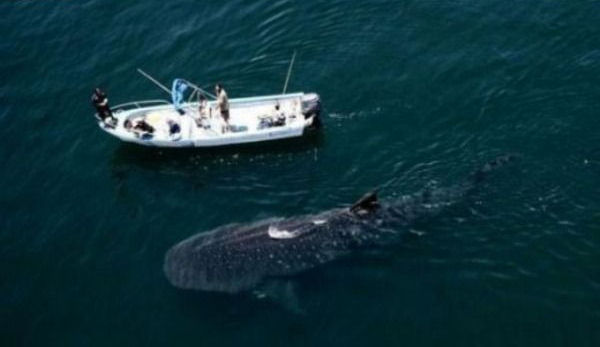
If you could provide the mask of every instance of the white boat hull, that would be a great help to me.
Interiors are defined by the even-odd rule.
[[[214,147],[261,142],[301,137],[305,131],[318,125],[319,110],[306,110],[306,102],[319,103],[318,96],[314,94],[295,93],[291,94],[246,98],[230,99],[230,109],[229,130],[215,107],[214,101],[209,102],[203,118],[200,114],[197,103],[188,103],[183,105],[184,115],[179,114],[172,105],[165,101],[157,102],[139,102],[127,104],[128,107],[113,106],[113,114],[117,121],[115,126],[99,121],[98,123],[101,129],[123,141],[146,146],[163,147]],[[134,130],[126,126],[126,122],[137,122],[142,119],[155,129],[152,134]],[[274,113],[286,118],[282,125],[266,124],[275,117]],[[178,125],[179,131],[172,133],[168,123]],[[275,105],[279,105],[281,110],[275,111]]]

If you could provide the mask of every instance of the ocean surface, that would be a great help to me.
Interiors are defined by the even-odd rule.
[[[0,1],[0,159],[0,345],[9,346],[477,346],[600,346],[600,2],[571,0],[397,1],[263,1],[119,1],[115,0],[41,1]],[[402,231],[403,241],[375,252],[360,252],[289,279],[278,298],[254,293],[234,295],[181,291],[170,286],[162,271],[164,253],[174,244],[190,236],[228,223],[307,214],[350,204],[370,189],[383,185],[382,200],[414,193],[430,184],[447,185],[459,182],[481,164],[503,153],[517,153],[520,159],[492,175],[475,193],[438,216]],[[214,150],[164,151],[126,145],[102,132],[93,120],[89,96],[97,85],[106,90],[111,104],[169,97],[136,72],[140,67],[167,85],[180,76],[210,89],[217,80],[223,82],[231,98],[280,93],[293,50],[298,52],[288,90],[320,93],[324,107],[322,132],[301,140]]]

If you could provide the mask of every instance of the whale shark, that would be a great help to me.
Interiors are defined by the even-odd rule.
[[[427,187],[416,193],[389,200],[379,201],[376,192],[369,192],[349,207],[335,208],[320,213],[286,218],[273,218],[246,224],[229,224],[210,231],[197,234],[171,247],[165,255],[163,270],[169,282],[175,287],[183,289],[235,293],[251,290],[268,279],[292,276],[360,250],[384,246],[397,240],[400,233],[424,218],[435,216],[448,207],[462,200],[473,191],[488,174],[513,159],[515,155],[504,155],[486,163],[467,177],[464,181],[448,187]]]

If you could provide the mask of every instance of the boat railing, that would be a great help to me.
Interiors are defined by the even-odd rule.
[[[128,110],[141,108],[148,107],[170,105],[170,103],[163,99],[157,99],[153,100],[149,100],[137,101],[126,103],[121,104],[111,107],[111,111],[116,113]]]
[[[302,97],[305,93],[299,92],[300,93],[277,94],[273,95],[269,95],[254,97],[247,97],[235,98],[229,99],[230,104],[237,104],[252,103],[277,100],[281,100],[292,99]]]

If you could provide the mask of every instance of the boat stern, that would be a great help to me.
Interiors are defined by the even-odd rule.
[[[321,100],[319,95],[315,93],[309,93],[302,96],[302,113],[304,117],[307,121],[307,125],[311,128],[321,128],[321,120],[320,118],[322,106],[321,105]]]

